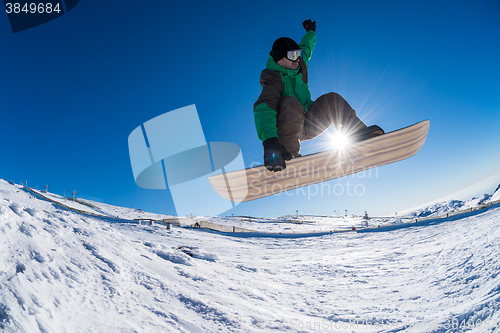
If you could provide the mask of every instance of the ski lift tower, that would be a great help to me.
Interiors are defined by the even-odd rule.
[[[75,189],[71,194],[73,195],[73,201],[75,201],[75,197],[77,193]]]

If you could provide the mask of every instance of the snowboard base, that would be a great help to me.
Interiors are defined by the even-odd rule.
[[[263,165],[251,168],[211,176],[209,180],[215,191],[224,198],[236,202],[250,201],[287,191],[360,172],[372,168],[406,159],[416,154],[424,144],[427,136],[430,124],[429,119],[416,124],[363,141],[349,145],[343,150],[334,149],[299,157],[286,162],[286,169],[279,172],[268,171]]]

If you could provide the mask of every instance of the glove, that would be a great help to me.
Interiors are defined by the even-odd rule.
[[[308,20],[307,20],[302,23],[306,31],[307,31],[311,30],[315,32],[316,28],[316,21],[311,21],[310,19]]]
[[[279,138],[275,137],[268,139],[263,142],[264,150],[264,164],[267,169],[274,172],[281,171],[286,168],[285,161],[291,160],[294,156],[286,150],[280,143],[279,145]]]

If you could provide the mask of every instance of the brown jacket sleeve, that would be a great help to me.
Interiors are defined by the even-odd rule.
[[[279,72],[268,69],[264,69],[261,74],[260,81],[262,88],[262,92],[254,106],[254,117],[257,133],[260,140],[264,141],[269,138],[277,137],[277,132],[276,121],[278,106],[284,89],[281,75]]]
[[[280,101],[283,90],[283,84],[281,75],[279,72],[268,69],[262,71],[260,79],[260,83],[262,87],[262,91],[257,101],[254,105],[254,110],[260,104],[265,103],[273,110],[277,111],[278,105]]]

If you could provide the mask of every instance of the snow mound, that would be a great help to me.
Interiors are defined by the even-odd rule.
[[[134,222],[107,216],[94,216],[72,211],[21,188],[0,180],[0,332],[229,332],[380,331],[443,332],[453,325],[461,325],[455,332],[494,332],[500,321],[500,205],[424,225],[414,224],[387,232],[343,233],[310,237],[289,238],[230,236],[208,231],[173,227],[140,225]],[[339,217],[289,216],[295,220],[306,220],[314,226],[330,223],[352,223],[348,218]],[[142,213],[129,208],[114,207],[94,202],[97,211],[132,217]],[[282,226],[288,224],[277,219],[219,218],[221,222],[235,222]],[[454,201],[421,211],[430,213],[463,207],[469,204]]]

